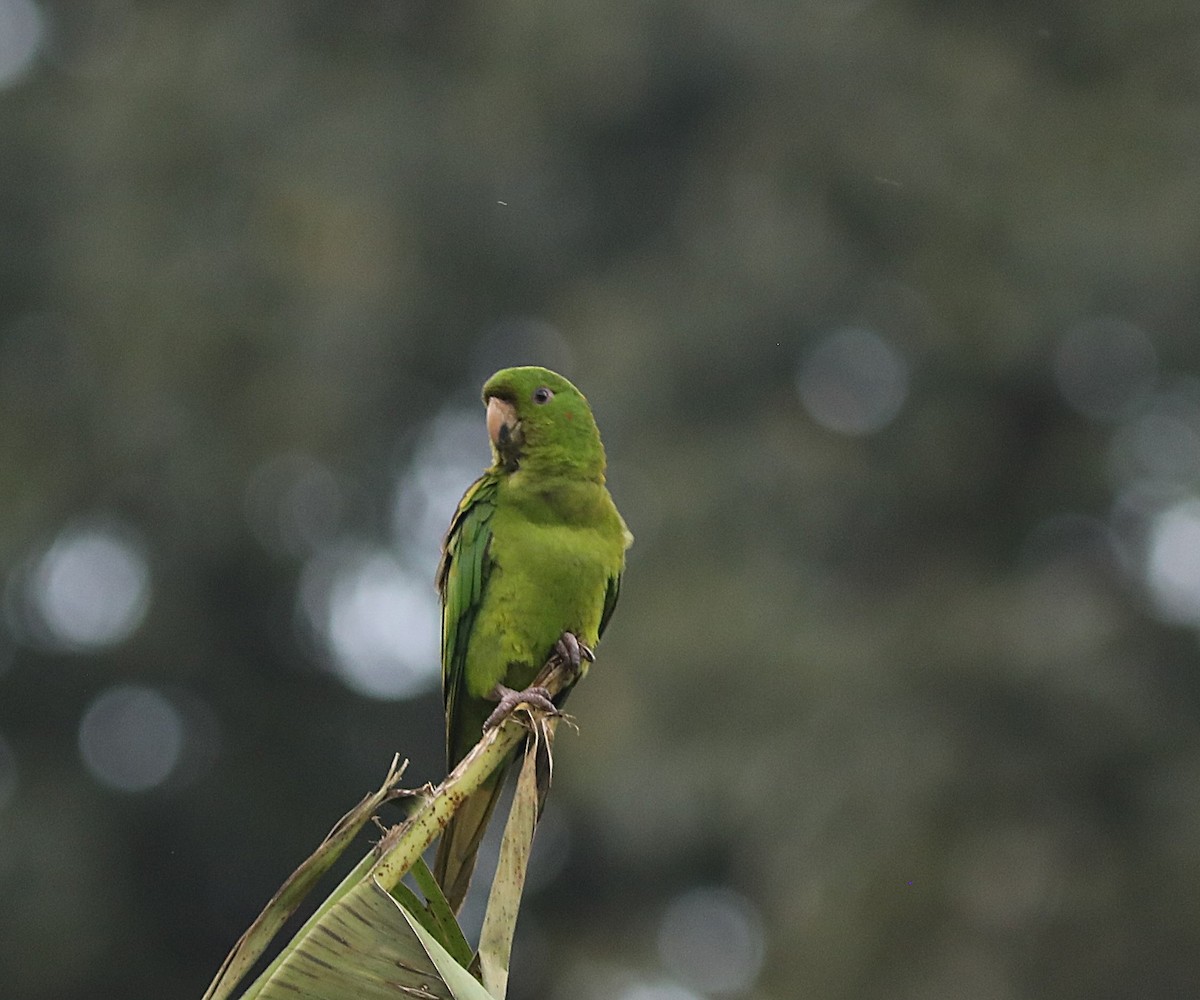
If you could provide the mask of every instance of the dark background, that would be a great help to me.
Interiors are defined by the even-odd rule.
[[[17,998],[198,997],[228,948],[292,868],[402,752],[412,785],[441,774],[433,578],[439,533],[487,454],[478,388],[494,368],[532,361],[562,370],[590,395],[608,447],[612,490],[636,537],[620,606],[595,668],[571,702],[581,732],[561,734],[557,776],[515,957],[513,999],[1180,998],[1200,983],[1200,338],[1200,8],[1151,0],[925,3],[916,0],[220,2],[0,1],[0,994]]]

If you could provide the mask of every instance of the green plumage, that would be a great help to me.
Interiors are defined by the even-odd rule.
[[[588,402],[568,380],[544,368],[526,367],[498,371],[483,387],[494,462],[464,495],[447,533],[437,579],[443,607],[442,654],[448,766],[452,768],[478,740],[495,703],[492,694],[498,683],[520,691],[530,684],[564,632],[569,631],[588,647],[596,646],[616,603],[626,550],[632,539],[605,486],[605,454]],[[440,842],[434,872],[455,910],[465,896],[478,847],[503,782],[502,772],[462,804]]]

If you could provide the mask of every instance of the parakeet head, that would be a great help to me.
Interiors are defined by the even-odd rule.
[[[532,466],[545,471],[557,471],[603,479],[605,457],[599,434],[588,402],[575,386],[563,376],[544,368],[529,366],[501,370],[486,381],[482,393],[487,409],[487,428],[497,466],[509,471]]]

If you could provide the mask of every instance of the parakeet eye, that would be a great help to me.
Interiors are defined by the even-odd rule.
[[[553,398],[554,394],[548,387],[540,387],[534,391],[532,398],[537,405],[543,405],[549,402]]]

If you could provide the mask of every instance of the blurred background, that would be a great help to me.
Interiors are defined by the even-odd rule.
[[[611,488],[636,537],[617,615],[559,741],[558,768],[515,954],[513,1000],[1180,998],[1200,983],[1200,59],[1200,10],[1172,3],[864,0],[584,2],[0,0],[0,994],[16,998],[198,997],[239,933],[343,811],[380,782],[394,751],[411,759],[411,785],[443,774],[433,568],[456,498],[488,460],[479,385],[494,368],[533,361],[564,371],[591,397],[609,451]]]

